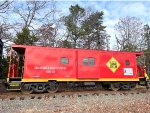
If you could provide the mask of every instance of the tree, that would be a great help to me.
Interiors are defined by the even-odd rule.
[[[10,31],[10,30],[12,27],[13,26],[7,23],[4,23],[4,22],[0,24],[0,39],[2,39],[4,44],[4,47],[7,47],[8,46],[8,42],[9,44],[12,40],[12,35]]]
[[[147,23],[145,26],[144,24],[144,35],[143,35],[145,43],[145,49],[150,50],[150,27]]]
[[[144,49],[145,63],[147,68],[147,72],[149,76],[150,74],[150,27],[147,23],[145,26],[144,24],[144,33],[143,34],[144,44],[143,44],[145,48]]]
[[[2,39],[4,44],[4,47],[7,47],[8,46],[8,42],[9,44],[12,40],[12,35],[10,31],[11,28],[12,30],[13,26],[9,24],[5,15],[9,12],[9,10],[11,7],[11,5],[13,1],[10,1],[6,0],[4,1],[0,1],[0,20],[1,18],[0,25],[0,39]]]
[[[55,40],[57,28],[55,29],[53,28],[54,22],[56,25],[57,21],[53,18],[55,18],[56,8],[56,2],[52,0],[53,1],[25,1],[21,2],[17,5],[14,5],[14,10],[15,14],[20,15],[18,16],[22,19],[18,22],[16,22],[16,24],[20,29],[20,26],[26,28],[27,28],[31,31],[32,29],[32,33],[33,33],[39,38],[38,43],[39,45],[46,46],[54,46],[55,42]]]
[[[14,12],[21,17],[22,20],[21,23],[19,22],[16,23],[20,23],[22,25],[23,22],[23,27],[29,27],[27,28],[31,27],[34,28],[33,24],[32,26],[33,22],[38,21],[44,20],[42,19],[50,13],[51,12],[48,12],[41,16],[41,14],[44,8],[46,8],[46,7],[49,2],[50,1],[25,1],[25,3],[21,4],[18,5],[14,7]]]
[[[3,21],[4,19],[7,20],[5,16],[4,16],[8,11],[9,8],[10,10],[10,6],[12,2],[13,1],[4,0],[6,1],[0,1],[0,20],[1,18],[0,25],[0,39],[2,39],[4,43],[4,47],[8,46],[7,45],[6,43],[10,41],[11,40],[11,36],[12,36],[10,32],[9,31],[9,30],[12,26],[10,24],[6,23],[8,21]],[[8,58],[6,58],[2,57],[1,59],[0,57],[0,79],[2,79],[6,78],[8,70]]]
[[[66,39],[65,40],[61,40],[57,41],[57,44],[60,46],[58,47],[69,48],[73,48],[73,46],[72,42],[71,42]]]
[[[107,35],[105,30],[106,26],[101,25],[103,24],[103,17],[104,13],[102,11],[100,12],[96,12],[92,13],[82,22],[82,26],[84,33],[84,35],[82,39],[84,40],[84,48],[91,49],[103,49],[107,48],[104,46],[108,45],[106,44],[108,40],[108,37],[110,36]]]
[[[43,19],[44,21],[42,25],[37,30],[37,34],[39,39],[38,42],[39,45],[45,46],[58,47],[63,45],[60,43],[61,41],[62,37],[64,37],[64,34],[62,32],[61,26],[62,28],[61,18],[59,18],[57,17],[59,13],[59,11],[57,7],[57,3],[56,5],[57,2],[52,0],[50,5],[50,9],[51,11],[46,14],[46,15]],[[61,32],[57,32],[59,31],[61,30]],[[60,44],[61,44],[62,45],[58,45]],[[60,36],[61,38],[59,38]]]
[[[29,29],[26,27],[25,26],[22,30],[22,32],[17,33],[17,36],[14,41],[15,44],[21,44],[30,45],[34,45],[36,41],[37,43],[38,39],[33,33],[31,36]]]
[[[66,15],[64,19],[65,23],[66,28],[67,26],[68,36],[67,41],[69,42],[73,40],[73,47],[75,48],[77,47],[91,49],[105,49],[107,45],[108,48],[108,39],[109,37],[106,32],[105,29],[106,26],[103,26],[103,17],[104,13],[102,11],[100,12],[91,12],[82,8],[78,5],[74,5],[76,6],[71,6],[69,9],[70,13],[67,17]]]
[[[85,9],[81,7],[78,5],[72,6],[71,4],[71,7],[69,9],[70,13],[69,15],[64,17],[65,26],[67,27],[68,35],[69,36],[72,41],[73,39],[73,47],[76,48],[77,46],[77,40],[82,36],[81,23],[82,20],[85,14]]]
[[[41,44],[39,45],[46,46],[54,47],[55,45],[56,40],[55,39],[56,33],[56,29],[55,29],[53,24],[51,23],[47,24],[45,24],[40,27],[38,31],[38,35],[39,39],[38,42]]]
[[[0,4],[0,13],[6,13],[10,7],[10,6],[12,2],[13,1],[6,0],[5,1],[1,1]]]
[[[133,17],[127,17],[123,18],[120,18],[118,22],[115,26],[115,30],[117,31],[116,37],[117,43],[117,48],[120,50],[131,51],[142,50],[143,38],[142,39],[143,27],[143,23],[140,19]]]
[[[6,79],[8,72],[9,61],[9,57],[7,57],[9,56],[5,57],[1,60],[0,65],[0,79]]]

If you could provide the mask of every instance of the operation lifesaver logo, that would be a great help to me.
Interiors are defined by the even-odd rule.
[[[107,62],[106,66],[107,65],[110,70],[111,70],[114,74],[119,67],[120,67],[120,63],[113,57]]]

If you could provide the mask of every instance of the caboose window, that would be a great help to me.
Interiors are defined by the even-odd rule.
[[[130,65],[130,61],[128,60],[125,61],[126,66],[129,66]]]
[[[87,66],[88,64],[88,58],[84,58],[83,61],[83,65]]]
[[[86,66],[91,66],[95,65],[95,59],[93,58],[84,58],[83,61],[83,65]]]
[[[61,64],[69,64],[69,59],[67,58],[63,58],[65,57],[61,58]]]
[[[91,66],[95,65],[95,59],[93,58],[89,58],[89,65]]]

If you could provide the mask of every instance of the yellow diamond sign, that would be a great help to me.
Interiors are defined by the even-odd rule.
[[[119,62],[113,57],[106,63],[108,64],[106,64],[113,73],[117,72],[116,71],[120,66]]]

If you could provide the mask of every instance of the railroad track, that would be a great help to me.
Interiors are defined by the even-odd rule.
[[[150,90],[148,90],[145,88],[138,88],[135,90],[130,90],[114,91],[108,91],[103,89],[99,90],[95,88],[96,89],[92,88],[84,89],[84,90],[79,88],[78,90],[73,89],[67,90],[62,91],[62,90],[56,93],[51,94],[49,93],[43,93],[27,94],[22,94],[20,91],[16,92],[13,91],[9,92],[5,92],[4,94],[4,92],[0,94],[0,100],[14,100],[18,99],[16,100],[34,99],[41,99],[45,98],[43,99],[49,98],[53,99],[58,98],[67,98],[65,97],[74,98],[80,98],[90,96],[103,96],[101,95],[105,96],[118,95],[123,95],[125,96],[130,95],[134,95],[150,93]]]

